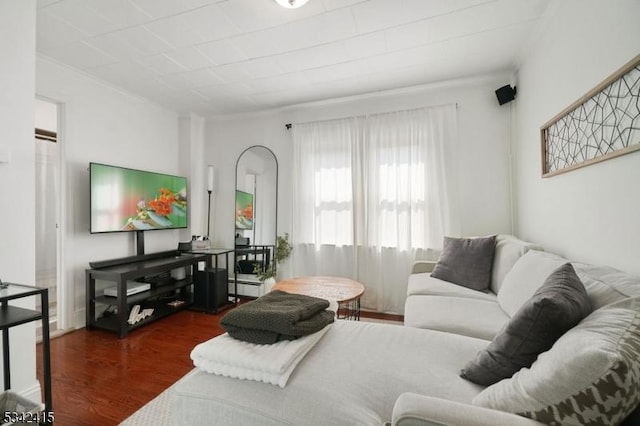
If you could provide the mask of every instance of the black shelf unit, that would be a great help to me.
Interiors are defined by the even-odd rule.
[[[256,265],[259,265],[264,270],[274,261],[273,256],[275,252],[275,245],[246,245],[244,246],[236,246],[234,251],[236,255],[236,269],[245,274],[253,274],[253,270]],[[248,271],[243,269],[240,265],[242,261],[245,261],[251,264],[251,265]]]
[[[0,329],[2,333],[3,351],[2,349],[3,360],[4,390],[11,389],[9,328],[40,320],[42,329],[43,373],[43,394],[46,413],[53,413],[51,381],[49,315],[48,288],[40,288],[14,283],[6,283],[6,288],[0,288]],[[40,311],[9,305],[10,301],[32,296],[40,298]]]
[[[199,262],[206,261],[206,256],[194,254],[181,253],[175,250],[91,263],[92,268],[86,270],[86,329],[98,328],[116,332],[120,338],[125,338],[130,331],[185,308],[193,301],[189,288],[193,283],[193,276]],[[151,289],[132,295],[126,296],[127,282],[168,272],[179,268],[190,268],[192,273],[186,273],[185,279],[176,280],[170,279],[164,282],[152,285]],[[133,324],[128,324],[129,307],[136,304],[144,305],[154,308],[153,315]],[[116,283],[118,296],[112,297],[96,292],[96,280],[112,281]],[[176,307],[168,305],[169,300],[155,300],[164,294],[169,294],[180,291],[179,298],[186,303]],[[96,304],[116,306],[117,313],[96,318]]]
[[[236,295],[239,294],[238,289],[240,288],[243,297],[258,298],[264,293],[263,283],[254,272],[254,267],[259,266],[263,271],[272,264],[275,270],[277,266],[274,258],[276,245],[236,245],[235,250],[236,258],[235,263],[236,273],[234,276]]]
[[[206,257],[205,277],[204,288],[201,293],[203,294],[202,300],[194,301],[194,305],[190,309],[216,314],[218,313],[220,309],[224,309],[235,306],[238,303],[235,264],[235,250],[226,248],[211,248],[201,250],[190,250],[186,252],[188,253],[201,255]],[[218,299],[217,288],[215,281],[211,283],[211,277],[222,271],[222,265],[220,257],[224,256],[224,266],[227,272],[226,285],[230,282],[234,282],[234,294],[232,296],[227,293],[227,302],[221,306],[211,302]],[[230,256],[233,255],[233,264],[231,263]]]

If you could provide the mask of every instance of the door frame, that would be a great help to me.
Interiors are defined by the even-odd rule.
[[[56,316],[58,333],[73,327],[73,312],[72,293],[66,279],[67,275],[65,267],[65,240],[66,202],[67,198],[66,189],[66,163],[65,159],[66,145],[64,142],[65,136],[65,111],[64,104],[58,100],[53,99],[45,96],[36,95],[36,99],[54,104],[56,105],[57,119],[57,126],[56,143],[58,143],[57,174],[56,178],[59,190],[59,196],[56,205],[56,292],[57,311]]]

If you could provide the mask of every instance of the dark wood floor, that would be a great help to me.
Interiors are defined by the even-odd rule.
[[[126,339],[119,339],[115,333],[97,330],[81,329],[51,340],[51,357],[53,402],[56,424],[66,426],[85,425],[108,426],[118,424],[152,399],[193,368],[189,352],[197,344],[224,332],[218,323],[223,314],[213,315],[189,311],[182,311],[173,315],[149,324],[131,332]],[[403,321],[401,316],[371,313],[362,313],[365,317]],[[42,383],[41,370],[41,351],[38,347],[38,376]]]

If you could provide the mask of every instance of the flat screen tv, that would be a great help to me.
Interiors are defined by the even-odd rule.
[[[186,177],[175,176],[96,163],[90,163],[90,233],[99,233],[137,231],[186,228],[188,215],[187,181]]]
[[[238,190],[236,190],[235,203],[235,228],[241,230],[253,230],[254,217],[253,194]]]

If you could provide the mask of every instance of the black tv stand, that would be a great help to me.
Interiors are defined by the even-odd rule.
[[[182,254],[175,250],[127,257],[95,262],[90,262],[91,269],[86,269],[86,325],[87,329],[99,328],[116,332],[120,338],[126,337],[129,331],[155,320],[171,314],[190,305],[192,301],[192,292],[188,291],[193,284],[193,278],[199,262],[206,262],[207,256],[200,254]],[[178,268],[186,268],[187,272],[184,279],[166,281],[140,293],[126,296],[127,282],[168,272]],[[137,304],[154,308],[154,312],[152,316],[134,324],[128,324],[128,320],[130,309]],[[96,280],[114,281],[118,290],[117,297],[105,296],[102,291],[96,291]],[[103,315],[96,318],[96,305],[115,306],[117,310],[117,315]],[[169,294],[179,292],[177,297],[184,302],[178,306],[169,304],[162,299],[163,295]]]
[[[139,230],[135,232],[136,238],[136,251],[137,255],[144,255],[145,248],[144,237],[144,231]]]
[[[177,250],[170,250],[166,251],[148,254],[144,254],[113,259],[100,261],[89,262],[90,266],[95,269],[99,269],[108,267],[121,265],[149,260],[169,257],[180,256],[181,252]]]

